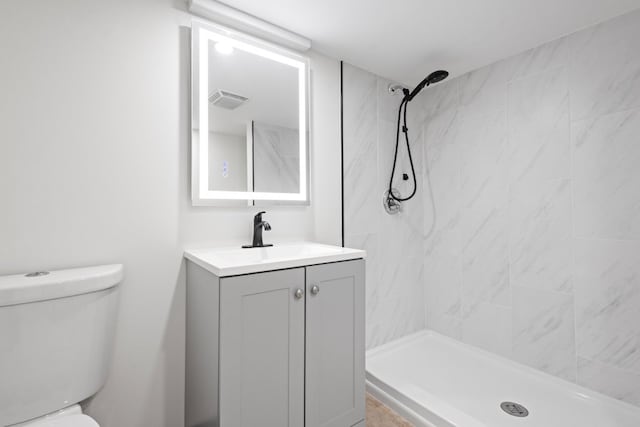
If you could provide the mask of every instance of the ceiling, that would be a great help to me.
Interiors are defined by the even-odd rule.
[[[224,3],[311,39],[315,50],[402,83],[413,86],[432,70],[444,68],[456,76],[635,9],[640,8],[640,0],[388,0],[222,0]]]

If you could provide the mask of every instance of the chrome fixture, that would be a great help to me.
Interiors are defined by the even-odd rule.
[[[393,188],[384,192],[383,199],[383,205],[387,213],[391,215],[396,214],[402,212],[402,206],[401,202],[396,199],[400,196],[400,195],[397,189]],[[391,192],[396,196],[397,197],[391,197]]]
[[[522,405],[518,403],[506,401],[500,404],[501,409],[508,414],[513,416],[522,418],[528,416],[529,412],[527,408]]]
[[[388,86],[388,90],[390,94],[394,95],[399,94],[403,94],[403,89],[404,91],[405,87],[399,84],[390,83]]]

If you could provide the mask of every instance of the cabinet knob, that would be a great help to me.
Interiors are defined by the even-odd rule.
[[[313,295],[317,295],[320,291],[319,287],[317,285],[313,285],[311,288],[311,292]]]
[[[297,299],[301,299],[303,297],[304,293],[302,289],[297,289],[294,294],[295,298]]]

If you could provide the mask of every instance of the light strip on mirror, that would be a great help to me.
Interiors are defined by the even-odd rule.
[[[307,131],[307,127],[306,123],[307,119],[306,104],[307,88],[306,77],[307,77],[305,68],[304,66],[299,68],[299,149],[299,156],[300,186],[299,191],[302,197],[302,200],[306,200],[307,182],[307,173],[306,169],[307,161],[306,147]]]
[[[306,63],[226,36],[200,27],[199,32],[199,107],[200,140],[199,147],[200,154],[199,181],[199,195],[201,199],[255,200],[307,201],[307,194],[306,146],[307,130],[306,104],[307,94],[307,70]],[[208,40],[216,42],[223,42],[233,47],[298,69],[299,83],[299,123],[300,187],[299,193],[244,192],[232,191],[217,191],[209,190],[209,163],[208,158],[209,132],[208,79],[201,76],[208,76]]]
[[[209,111],[208,88],[208,40],[206,37],[207,31],[200,27],[199,34],[199,85],[200,89],[199,98],[199,137],[200,141],[199,146],[200,155],[199,158],[199,184],[198,186],[200,199],[206,198],[206,194],[208,190],[209,160],[209,130],[208,115]]]
[[[275,201],[305,201],[304,196],[299,193],[282,193],[260,192],[253,193],[233,191],[206,191],[206,199],[217,200],[252,200]]]

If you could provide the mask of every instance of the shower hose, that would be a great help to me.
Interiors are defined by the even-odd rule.
[[[408,137],[407,118],[407,106],[409,101],[406,96],[405,96],[400,105],[398,111],[396,134],[396,140],[393,164],[388,191],[389,197],[397,201],[401,202],[409,200],[416,194],[417,188],[417,180]],[[402,198],[399,194],[396,196],[392,189],[393,181],[396,168],[400,136],[400,128],[401,120],[403,121],[402,130],[405,138],[408,154],[413,180],[413,191],[408,197]]]

